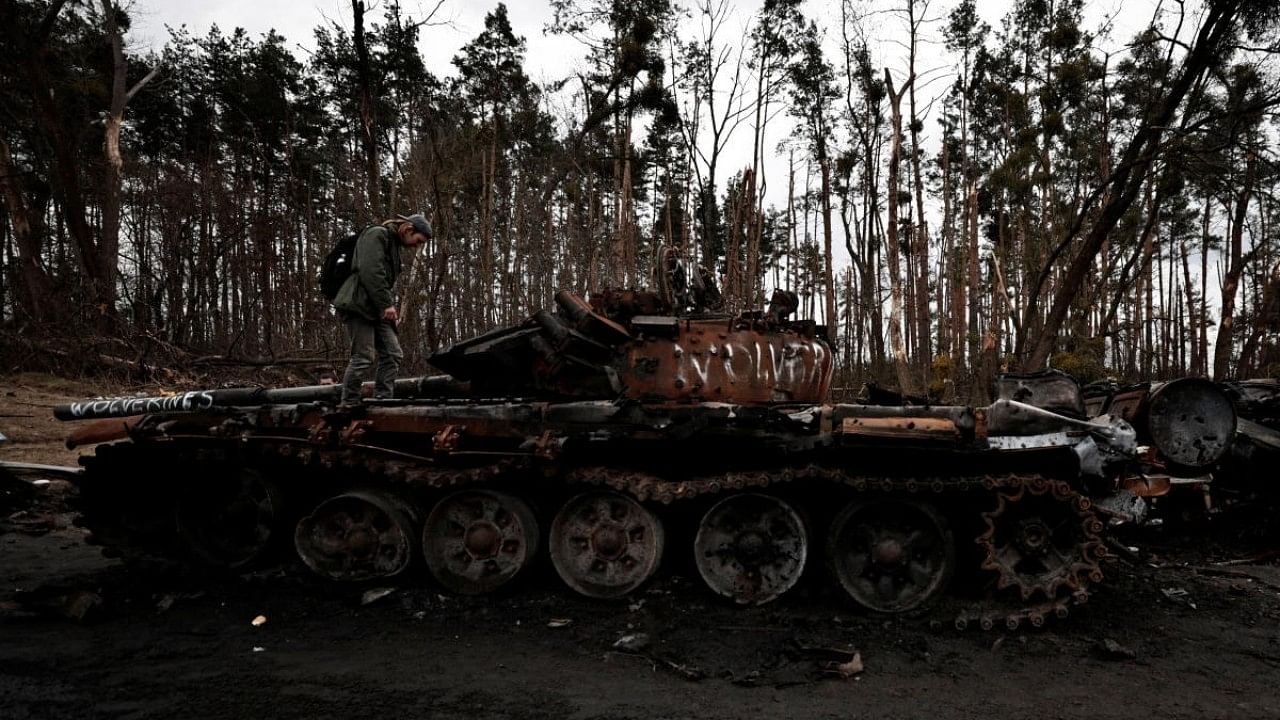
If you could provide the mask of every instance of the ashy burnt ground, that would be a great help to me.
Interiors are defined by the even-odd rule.
[[[963,631],[917,619],[883,619],[859,613],[824,589],[817,572],[802,590],[766,607],[742,609],[720,603],[694,579],[668,572],[639,594],[614,604],[582,600],[562,589],[545,567],[512,594],[464,599],[443,594],[420,573],[394,586],[339,587],[316,582],[298,567],[286,567],[243,578],[194,578],[172,567],[127,567],[86,545],[67,508],[71,487],[57,480],[42,486],[21,485],[0,521],[0,718],[332,717],[689,718],[800,717],[1075,718],[1272,718],[1280,716],[1280,570],[1275,552],[1280,534],[1259,524],[1266,515],[1219,517],[1212,526],[1121,535],[1122,542],[1141,550],[1136,559],[1115,559],[1087,605],[1040,631]],[[68,464],[58,444],[65,426],[35,418],[0,418],[0,431],[19,441],[0,451],[1,459]],[[37,414],[60,397],[59,389],[29,381],[0,400],[0,414]]]

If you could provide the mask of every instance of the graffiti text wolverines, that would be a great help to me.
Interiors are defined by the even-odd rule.
[[[210,408],[215,404],[212,392],[207,390],[188,392],[166,397],[122,398],[73,403],[70,407],[72,417],[77,418],[106,415],[115,416],[167,412],[186,412],[202,410]]]

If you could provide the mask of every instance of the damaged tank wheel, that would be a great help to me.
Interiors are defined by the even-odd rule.
[[[1084,589],[1090,578],[1101,574],[1097,560],[1105,553],[1100,536],[1102,525],[1091,510],[1088,501],[1073,492],[1064,483],[1040,481],[1005,489],[998,494],[996,508],[981,515],[987,527],[976,540],[986,553],[981,568],[997,573],[997,589],[1015,588],[1024,601],[1039,593],[1049,600]]]
[[[832,523],[828,538],[828,553],[833,572],[842,587],[855,602],[871,611],[885,613],[903,613],[923,608],[944,590],[954,570],[955,549],[952,535],[942,515],[929,504],[893,499],[855,501],[844,508]]]
[[[559,510],[552,523],[549,540],[551,559],[558,574],[572,589],[588,597],[606,599],[624,596],[643,584],[659,566],[664,545],[664,530],[658,518],[634,499],[610,491],[593,491],[573,497]]]
[[[536,556],[539,539],[539,526],[530,507],[520,498],[501,492],[486,490],[466,490],[449,495],[436,504],[427,518],[423,533],[423,553],[433,575],[446,589],[463,594],[478,594],[496,590],[514,579]]]
[[[748,493],[726,497],[714,505],[701,519],[694,542],[695,560],[700,575],[714,592],[744,605],[760,605],[775,599],[793,587],[803,572],[807,556],[807,534],[805,524],[795,510],[786,502],[770,495]]]
[[[363,581],[393,577],[403,571],[411,563],[415,538],[412,507],[390,494],[378,491],[358,490],[335,496],[324,501],[298,523],[295,534],[295,546],[300,557],[307,566],[324,578],[339,581]]]
[[[178,531],[193,555],[200,560],[213,566],[232,570],[246,567],[265,555],[277,537],[282,514],[281,493],[276,485],[252,469],[227,469],[226,475],[216,476],[212,473],[193,485],[193,490],[178,500],[175,514]]]

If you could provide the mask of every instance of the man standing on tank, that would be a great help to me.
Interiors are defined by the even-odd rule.
[[[375,398],[391,398],[403,355],[397,333],[398,314],[393,289],[402,265],[400,247],[416,248],[433,237],[431,226],[424,216],[420,213],[407,216],[399,215],[378,225],[367,227],[358,237],[353,255],[351,272],[332,302],[346,325],[351,345],[349,364],[344,374],[341,404],[358,404],[361,400],[360,389],[367,372],[377,358]]]

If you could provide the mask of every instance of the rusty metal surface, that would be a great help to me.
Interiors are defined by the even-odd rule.
[[[1138,497],[1148,498],[1153,497],[1160,497],[1168,494],[1173,486],[1170,477],[1166,475],[1135,475],[1129,477],[1121,478],[1120,487]]]
[[[876,438],[893,438],[955,441],[962,439],[962,435],[953,420],[944,418],[869,418],[847,417],[841,421],[841,432],[846,435],[857,435]]]
[[[562,397],[622,397],[646,401],[771,403],[776,402],[820,402],[829,388],[834,363],[830,347],[814,334],[812,324],[784,322],[786,307],[767,313],[689,317],[661,314],[670,310],[668,304],[650,292],[616,291],[600,294],[589,303],[564,290],[556,295],[556,311],[541,310],[523,324],[459,343],[433,355],[429,362],[462,380],[470,381],[472,392],[525,392]]]
[[[1067,593],[1072,595],[1103,576],[1098,562],[1107,555],[1100,536],[1103,526],[1092,511],[1089,501],[1075,493],[1066,483],[1039,480],[1015,486],[998,492],[996,508],[982,515],[987,527],[977,540],[985,553],[981,567],[998,573],[997,588],[1013,588],[1025,602],[1038,595],[1050,600]]]
[[[75,449],[82,446],[118,440],[127,437],[131,429],[143,419],[144,415],[132,415],[119,418],[107,418],[90,421],[78,425],[69,433],[65,443],[67,449]]]
[[[677,337],[646,337],[628,346],[625,361],[617,372],[626,397],[639,400],[707,401],[745,403],[800,402],[821,402],[830,387],[834,358],[827,344],[819,339],[787,333],[770,333],[735,328],[729,319],[681,321]]]

